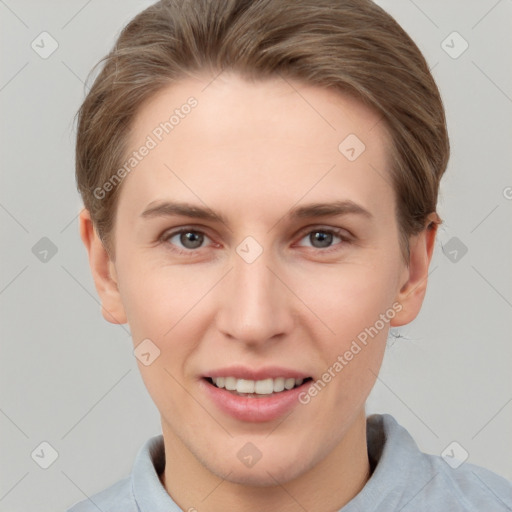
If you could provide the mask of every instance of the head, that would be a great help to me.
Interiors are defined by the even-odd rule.
[[[149,347],[151,364],[138,363],[148,390],[161,414],[163,431],[176,452],[189,455],[204,469],[233,481],[263,485],[292,480],[317,465],[340,446],[364,415],[364,404],[379,371],[389,327],[407,324],[418,314],[424,297],[438,219],[436,208],[439,183],[448,161],[449,147],[441,97],[425,61],[415,44],[391,17],[370,1],[360,0],[218,0],[164,1],[141,12],[122,32],[79,111],[76,161],[78,186],[86,207],[81,216],[81,230],[106,320],[129,324],[135,346]],[[284,376],[307,379],[281,415],[270,406],[264,411],[245,410],[236,414],[217,400],[216,377],[252,377],[255,381]],[[240,449],[255,446],[262,459],[251,468],[241,462]]]

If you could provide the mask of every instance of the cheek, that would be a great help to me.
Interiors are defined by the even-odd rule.
[[[325,373],[321,377],[325,383],[334,382],[331,391],[337,390],[331,397],[340,405],[350,403],[362,403],[373,386],[383,359],[390,322],[395,316],[398,305],[394,302],[396,294],[396,276],[394,270],[384,262],[374,266],[352,265],[346,268],[338,267],[318,275],[310,275],[302,281],[303,285],[296,290],[315,314],[309,317],[310,337],[316,341]]]
[[[181,270],[177,267],[165,267],[153,268],[133,265],[137,272],[127,273],[132,278],[123,282],[122,295],[133,341],[135,347],[144,340],[150,339],[158,356],[148,367],[138,360],[139,370],[149,393],[159,410],[175,410],[179,403],[183,408],[189,401],[181,386],[185,383],[187,363],[200,344],[204,334],[206,316],[202,300],[211,286],[207,277],[200,279],[191,279],[192,273]]]
[[[192,271],[179,266],[173,266],[158,264],[136,258],[130,261],[120,262],[120,289],[122,301],[125,309],[135,343],[141,339],[148,338],[162,339],[170,336],[173,329],[188,314],[201,299],[208,290],[208,279],[201,270],[203,279],[197,279]]]
[[[198,333],[193,332],[195,325],[189,321],[195,305],[200,299],[201,290],[194,290],[184,272],[180,272],[178,268],[155,266],[141,258],[119,258],[117,264],[120,293],[131,333],[135,354],[150,352],[149,365],[146,357],[136,358],[141,376],[149,393],[159,411],[175,408],[180,399],[182,391],[180,384],[183,380],[183,367],[199,338]]]
[[[320,272],[304,273],[296,282],[297,295],[318,315],[318,324],[323,324],[325,333],[324,339],[329,339],[329,332],[332,339],[336,339],[341,342],[350,340],[366,328],[371,326],[392,306],[396,293],[397,271],[384,262],[372,265],[354,264],[345,266],[341,265],[324,269]]]

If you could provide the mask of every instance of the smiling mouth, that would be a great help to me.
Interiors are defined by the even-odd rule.
[[[286,378],[282,377],[259,380],[240,379],[233,377],[214,377],[216,378],[207,377],[205,380],[211,385],[215,387],[229,392],[234,395],[245,397],[262,398],[276,395],[299,387],[304,385],[313,379],[309,377],[305,379]]]

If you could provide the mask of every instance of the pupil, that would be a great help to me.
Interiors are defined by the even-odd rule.
[[[312,243],[313,246],[318,247],[328,247],[332,242],[332,235],[333,234],[319,231],[313,234],[315,242],[319,242],[320,245],[315,245],[315,243]]]

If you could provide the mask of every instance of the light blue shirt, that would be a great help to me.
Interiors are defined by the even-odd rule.
[[[400,426],[391,415],[371,415],[367,419],[367,440],[369,457],[375,468],[370,478],[360,493],[342,508],[339,512],[491,512],[512,511],[512,483],[505,479],[487,470],[466,462],[454,469],[442,457],[422,453],[406,429]],[[68,512],[164,512],[182,512],[159,481],[159,474],[163,471],[165,464],[163,436],[159,435],[148,440],[139,451],[130,476],[88,499],[73,506]]]

